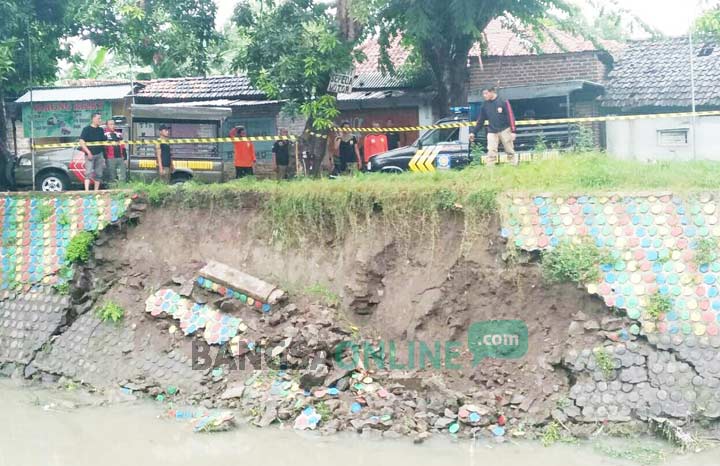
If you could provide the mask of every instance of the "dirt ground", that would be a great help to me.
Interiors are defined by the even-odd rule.
[[[306,317],[300,323],[312,323],[321,308],[310,305],[317,296],[308,293],[309,288],[322,289],[341,298],[340,311],[329,316],[335,326],[358,326],[361,336],[379,341],[395,341],[403,349],[408,341],[432,342],[454,340],[462,343],[461,370],[428,369],[387,373],[388,378],[410,386],[427,380],[439,372],[448,388],[463,393],[479,403],[495,404],[504,412],[542,422],[558,402],[567,395],[570,379],[560,362],[568,340],[568,326],[580,311],[586,318],[599,320],[608,313],[603,304],[574,285],[549,285],[543,281],[538,265],[522,259],[502,260],[505,244],[499,240],[497,219],[489,219],[486,230],[469,248],[463,247],[461,222],[447,218],[431,249],[424,240],[409,248],[373,227],[337,243],[286,249],[271,245],[268,237],[261,236],[256,211],[250,207],[233,210],[169,208],[146,210],[138,225],[112,234],[94,251],[102,269],[120,279],[109,291],[110,296],[124,306],[136,325],[154,327],[169,325],[153,321],[144,314],[144,300],[158,288],[198,276],[197,271],[211,258],[289,289],[290,299]],[[519,360],[484,360],[474,368],[465,342],[470,323],[496,319],[521,319],[529,329],[528,353]],[[405,359],[400,349],[398,359]]]

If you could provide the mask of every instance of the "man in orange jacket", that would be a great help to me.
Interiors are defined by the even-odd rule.
[[[233,143],[234,145],[234,162],[236,173],[236,178],[240,178],[246,176],[251,176],[255,174],[253,168],[256,161],[256,156],[253,143],[250,141],[238,141]],[[247,137],[246,129],[243,126],[233,127],[229,134],[230,137]]]

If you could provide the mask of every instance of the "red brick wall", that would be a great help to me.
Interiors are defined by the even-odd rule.
[[[493,84],[500,87],[517,86],[572,80],[585,80],[600,83],[605,82],[607,71],[606,67],[598,57],[598,52],[578,52],[576,53],[502,57],[496,56],[483,58],[483,64],[473,64],[470,69],[469,90],[476,90],[487,84]]]

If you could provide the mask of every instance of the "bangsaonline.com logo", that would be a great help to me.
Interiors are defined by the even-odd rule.
[[[213,347],[201,341],[192,341],[192,367],[198,371],[224,366],[230,370],[293,369],[314,369],[323,364],[331,363],[342,369],[349,370],[359,367],[384,370],[416,370],[443,369],[458,370],[468,366],[463,363],[462,353],[469,352],[472,356],[471,366],[476,367],[484,358],[501,359],[520,359],[528,352],[528,327],[522,320],[491,320],[472,323],[468,329],[466,341],[438,341],[428,342],[415,340],[367,342],[343,341],[336,345],[331,355],[325,352],[307,354],[300,360],[288,357],[288,351],[275,351],[275,347],[256,348],[239,356],[233,356],[227,346]]]

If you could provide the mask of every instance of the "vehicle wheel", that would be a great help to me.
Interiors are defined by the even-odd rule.
[[[67,190],[69,183],[67,176],[60,172],[54,171],[46,172],[38,176],[37,184],[36,188],[44,192],[61,192]]]
[[[393,174],[403,173],[404,169],[403,171],[402,168],[398,167],[385,167],[381,169],[382,174],[383,173],[395,173]]]
[[[185,174],[181,174],[179,175],[174,175],[171,179],[170,184],[181,184],[187,182],[191,180],[191,177]]]

